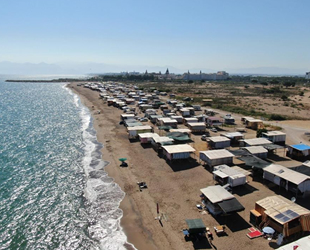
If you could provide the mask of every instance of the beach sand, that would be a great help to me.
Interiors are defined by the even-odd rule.
[[[80,96],[82,103],[89,108],[93,116],[98,141],[104,144],[102,151],[104,161],[110,162],[106,170],[111,177],[118,183],[126,195],[120,206],[124,214],[121,224],[128,238],[128,242],[132,243],[138,250],[173,249],[228,249],[232,250],[247,249],[257,250],[264,249],[270,249],[276,242],[260,238],[250,240],[246,235],[250,227],[249,220],[250,210],[254,208],[256,201],[271,195],[276,195],[274,189],[265,186],[261,180],[257,181],[249,178],[249,183],[243,187],[237,187],[234,191],[234,195],[245,208],[245,210],[235,215],[216,218],[207,213],[202,213],[197,209],[196,204],[200,204],[200,189],[215,184],[211,173],[198,163],[198,157],[190,161],[181,162],[171,165],[161,158],[157,154],[152,148],[143,148],[139,142],[131,143],[128,139],[125,127],[119,124],[121,111],[113,106],[109,107],[99,96],[99,92],[78,86],[74,82],[67,86]],[[207,227],[210,227],[214,235],[213,245],[209,245],[208,241],[202,241],[194,242],[185,240],[181,230],[187,227],[184,219],[194,219],[201,218]],[[225,223],[227,235],[219,237],[214,234],[213,226]],[[145,181],[149,187],[140,192],[137,185],[137,181]],[[157,215],[156,208],[157,202],[163,215],[161,222],[154,219]],[[122,157],[127,158],[128,167],[122,168],[118,159]]]

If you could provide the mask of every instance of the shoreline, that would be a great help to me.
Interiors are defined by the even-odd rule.
[[[234,195],[245,208],[245,210],[233,216],[222,218],[217,218],[198,210],[196,204],[200,204],[200,189],[215,184],[212,174],[199,164],[196,165],[197,155],[193,161],[181,162],[177,166],[169,164],[156,153],[152,148],[144,147],[138,142],[129,142],[126,130],[123,125],[119,125],[119,115],[123,113],[120,109],[104,104],[103,100],[99,98],[99,93],[83,87],[77,87],[77,83],[71,83],[66,86],[79,96],[81,101],[89,110],[93,118],[93,126],[97,133],[97,140],[103,144],[102,153],[102,158],[110,163],[105,169],[110,177],[119,185],[126,195],[120,204],[123,214],[120,224],[127,237],[127,242],[134,245],[139,250],[145,249],[149,250],[162,249],[182,249],[207,248],[236,250],[243,249],[259,250],[273,248],[263,238],[251,240],[246,237],[248,230],[252,225],[248,224],[250,210],[254,208],[256,201],[276,194],[273,190],[267,187],[264,183],[250,179],[246,187],[237,189]],[[201,218],[207,227],[212,228],[216,225],[223,224],[227,225],[227,237],[215,237],[211,246],[199,246],[200,242],[185,241],[181,230],[186,227],[185,219]],[[156,203],[159,203],[160,210],[165,216],[161,223],[156,219]],[[120,168],[118,158],[126,157],[129,165],[127,168]],[[148,188],[140,192],[136,184],[139,181],[144,181],[148,184]],[[194,142],[196,149],[201,143],[200,138]]]
[[[125,229],[129,224],[135,223],[136,218],[130,215],[134,210],[130,200],[127,196],[124,190],[124,186],[121,185],[121,180],[117,177],[121,176],[115,170],[116,166],[118,169],[119,167],[116,160],[111,153],[108,146],[109,141],[104,133],[100,133],[100,130],[102,130],[101,125],[96,121],[96,117],[93,110],[98,107],[92,104],[96,104],[92,102],[87,98],[83,95],[75,90],[70,83],[65,86],[67,87],[76,94],[78,95],[83,105],[84,105],[88,108],[93,120],[93,125],[96,132],[98,142],[102,144],[103,146],[101,150],[102,156],[102,160],[109,163],[104,168],[108,175],[113,178],[113,181],[119,185],[124,193],[124,196],[122,200],[119,204],[119,208],[122,210],[123,214],[119,222],[122,229],[127,238],[127,242],[124,245],[125,248],[129,250],[142,249],[152,249],[146,244],[137,239],[141,236],[134,233],[130,232],[130,230],[126,232]],[[107,125],[108,121],[105,121],[105,125]],[[140,248],[136,248],[137,245]]]

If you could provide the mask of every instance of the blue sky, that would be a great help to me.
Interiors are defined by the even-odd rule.
[[[223,70],[262,67],[277,67],[301,70],[310,70],[310,0],[304,0],[225,0],[221,1],[209,0],[168,0],[164,1],[120,0],[107,1],[103,0],[18,0],[2,1],[0,5],[0,61],[41,63],[84,63],[95,62],[123,66],[125,71],[126,66],[140,66],[144,67],[161,66],[172,66],[179,69],[210,69]]]

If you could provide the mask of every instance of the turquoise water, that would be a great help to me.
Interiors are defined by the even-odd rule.
[[[104,170],[105,162],[101,160],[100,150],[102,146],[96,141],[96,134],[92,126],[92,120],[89,112],[80,102],[77,96],[72,93],[61,83],[6,83],[0,77],[0,226],[0,249],[124,249],[126,238],[118,222],[123,213],[118,207],[124,194]]]

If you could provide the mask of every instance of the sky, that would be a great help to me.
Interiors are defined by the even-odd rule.
[[[12,0],[8,1],[0,0],[0,62],[25,63],[42,63],[71,66],[91,64],[97,63],[101,65],[114,66],[116,71],[138,69],[169,67],[178,71],[197,70],[240,70],[252,68],[281,68],[295,71],[303,74],[305,70],[310,71],[310,0],[304,0],[201,0],[155,0],[109,0]]]

